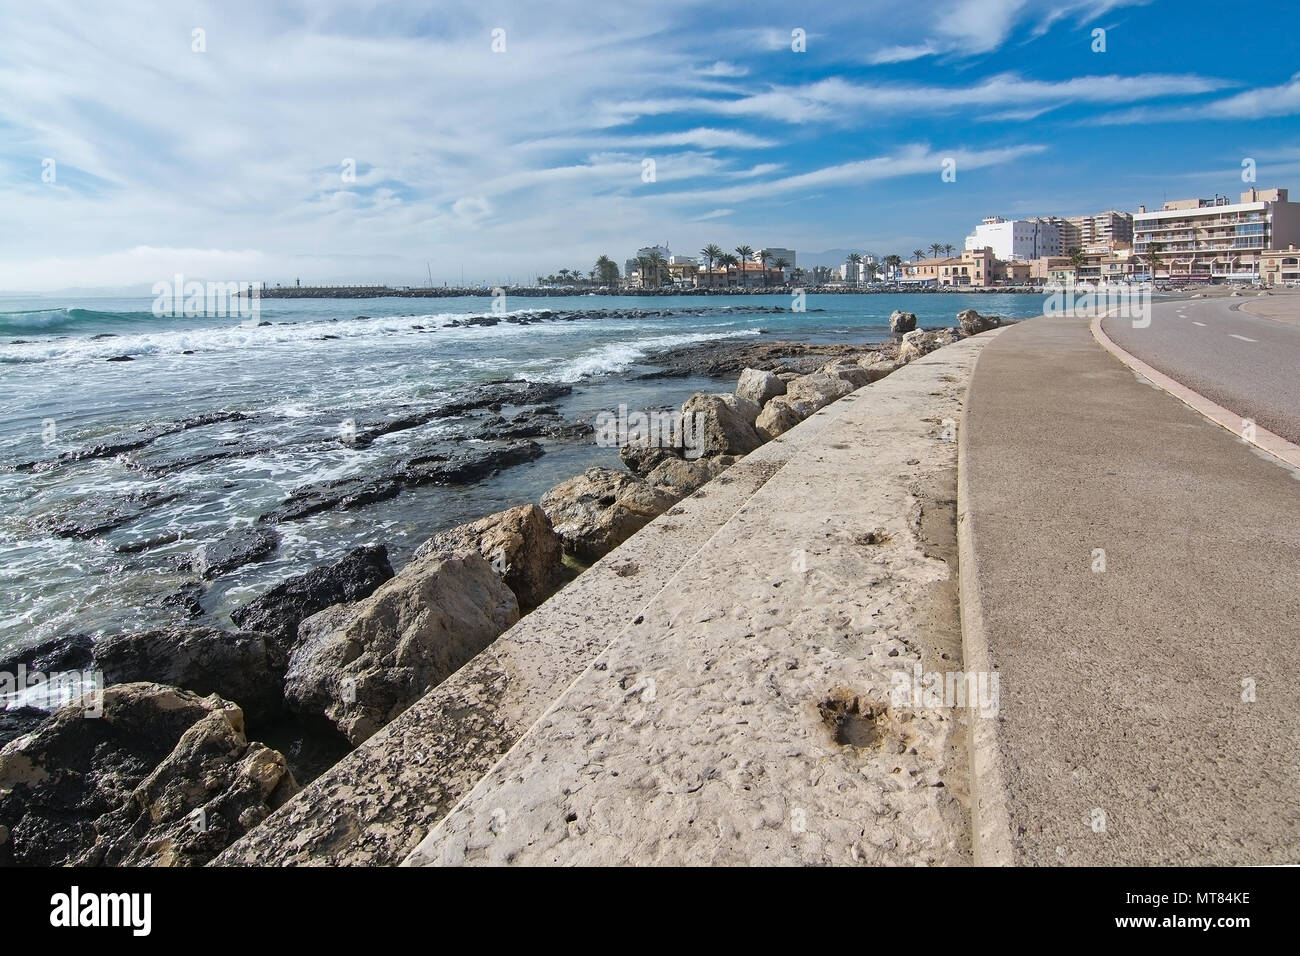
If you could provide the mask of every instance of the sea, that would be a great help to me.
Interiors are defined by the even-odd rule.
[[[541,453],[468,484],[420,484],[379,500],[277,522],[276,549],[251,563],[206,580],[194,556],[237,529],[257,527],[295,492],[353,478],[387,474],[432,452],[472,452],[484,415],[518,413],[510,407],[443,414],[504,381],[551,385],[545,405],[568,421],[592,421],[598,412],[675,406],[695,391],[731,390],[732,383],[698,377],[656,377],[655,354],[664,349],[726,339],[866,343],[886,340],[891,310],[913,311],[922,326],[950,326],[963,308],[1020,319],[1043,312],[1038,294],[809,294],[803,311],[793,311],[790,295],[512,298],[494,308],[491,298],[262,299],[258,316],[155,315],[153,298],[0,298],[0,654],[73,633],[100,635],[187,623],[229,627],[229,612],[287,577],[336,560],[359,544],[383,543],[397,569],[427,537],[450,526],[539,498],[545,490],[593,465],[621,467],[616,450],[587,437],[538,437]],[[340,439],[348,426],[378,436],[364,443]]]

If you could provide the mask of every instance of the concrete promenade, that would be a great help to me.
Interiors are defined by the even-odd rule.
[[[1037,319],[1009,329],[983,351],[972,383],[965,427],[963,520],[973,546],[970,570],[981,614],[966,638],[982,646],[1001,677],[1001,712],[986,747],[975,750],[976,787],[986,798],[976,821],[990,861],[1023,864],[1256,864],[1300,861],[1300,484],[1296,473],[1142,380],[1095,342],[1084,319]]]
[[[610,553],[218,858],[217,865],[392,864],[411,854],[420,862],[774,863],[964,863],[969,861],[965,711],[941,707],[889,708],[893,675],[960,669],[956,560],[956,426],[976,356],[995,334],[947,346],[825,408],[751,454]]]

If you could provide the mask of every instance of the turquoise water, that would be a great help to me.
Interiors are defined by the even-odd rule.
[[[952,325],[961,308],[1025,318],[1042,312],[1042,297],[1030,295],[811,295],[805,312],[790,312],[790,296],[510,298],[500,319],[534,316],[538,310],[573,314],[570,321],[459,326],[452,323],[493,315],[489,298],[326,300],[264,300],[253,323],[237,317],[155,317],[152,299],[0,299],[0,647],[76,631],[103,633],[173,622],[178,612],[161,599],[196,578],[183,565],[196,548],[266,513],[303,485],[377,472],[434,445],[466,443],[465,422],[454,416],[384,436],[365,449],[346,447],[337,440],[341,421],[381,422],[471,395],[482,383],[505,379],[572,385],[554,404],[568,418],[589,420],[599,410],[676,404],[693,391],[720,385],[697,379],[640,379],[657,349],[721,339],[785,338],[826,343],[882,340],[893,308],[915,311],[924,326]],[[386,542],[397,566],[429,535],[454,523],[539,497],[546,488],[594,463],[617,465],[617,452],[583,441],[538,439],[546,454],[474,485],[420,487],[372,505],[278,525],[283,538],[273,556],[206,584],[201,604],[212,623],[271,584],[365,542]],[[79,539],[50,532],[51,521],[129,499],[164,502],[105,532]],[[135,453],[68,461],[88,448],[213,413],[238,413],[238,418],[173,432]],[[184,463],[161,474],[147,467],[161,460]],[[654,313],[632,319],[607,315],[627,309]]]

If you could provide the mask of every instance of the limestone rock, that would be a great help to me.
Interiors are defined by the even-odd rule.
[[[667,448],[642,444],[628,444],[620,447],[619,452],[621,459],[633,474],[644,477],[665,461],[675,459],[680,460],[683,456],[683,450],[679,448]]]
[[[447,554],[468,550],[481,554],[503,578],[523,607],[537,607],[563,582],[561,542],[546,514],[536,504],[527,504],[491,515],[477,521],[461,525],[435,535],[416,550],[415,560],[437,552]]]
[[[738,459],[734,456],[713,456],[692,461],[677,459],[667,460],[653,470],[646,478],[647,484],[664,489],[683,497],[692,493],[730,466]]]
[[[703,456],[718,455],[743,455],[755,450],[762,442],[751,423],[757,418],[757,410],[751,419],[748,414],[754,403],[730,395],[724,396],[697,392],[682,405],[683,428],[696,436],[698,447],[692,450]],[[688,416],[700,416],[695,425],[689,428],[685,423]]]
[[[358,746],[431,688],[442,682],[520,618],[517,598],[479,553],[432,554],[413,562],[358,604],[328,609],[302,622],[285,678],[285,704],[299,713],[326,716],[353,744]]]
[[[756,431],[766,441],[770,441],[800,423],[806,416],[800,412],[793,401],[783,394],[771,400],[765,405],[756,422]]]
[[[891,314],[889,320],[890,330],[892,334],[899,335],[915,330],[917,326],[917,319],[916,314],[899,310],[894,310]]]
[[[939,348],[960,340],[963,335],[955,329],[918,330],[904,334],[897,360],[899,364],[906,364]]]
[[[777,375],[771,372],[747,367],[741,373],[735,390],[735,394],[756,404],[761,407],[772,398],[785,393],[786,387],[785,382]]]
[[[958,313],[957,318],[962,332],[968,335],[975,335],[999,327],[1002,321],[999,316],[984,316],[974,309],[967,309]]]
[[[541,505],[562,540],[565,551],[588,563],[598,560],[675,503],[678,498],[661,488],[653,487],[640,478],[612,469],[595,467],[550,489],[541,499]]]
[[[157,683],[130,683],[104,689],[101,716],[91,718],[81,702],[70,704],[47,718],[35,732],[0,749],[0,825],[10,837],[0,849],[4,861],[25,865],[202,865],[257,824],[298,789],[280,753],[245,738],[242,710],[215,695],[205,697]]]

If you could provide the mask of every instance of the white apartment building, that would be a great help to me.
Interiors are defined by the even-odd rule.
[[[968,252],[991,247],[995,258],[1004,261],[1028,261],[1046,256],[1058,256],[1062,254],[1063,240],[1063,220],[1052,218],[1041,218],[1010,220],[995,216],[985,218],[965,240],[964,247]]]
[[[1104,245],[1114,246],[1123,243],[1131,243],[1133,234],[1133,214],[1112,210],[1092,215],[1067,217],[1066,221],[1069,225],[1068,234],[1063,236],[1063,252],[1067,254],[1071,248],[1077,247],[1081,248]]]
[[[1260,257],[1265,250],[1286,248],[1290,243],[1300,243],[1300,203],[1289,202],[1287,189],[1260,190],[1253,187],[1241,194],[1240,201],[1232,204],[1227,196],[1166,202],[1161,210],[1149,212],[1142,206],[1133,218],[1133,253],[1144,265],[1143,270],[1157,279],[1196,281],[1254,281],[1260,276]]]

